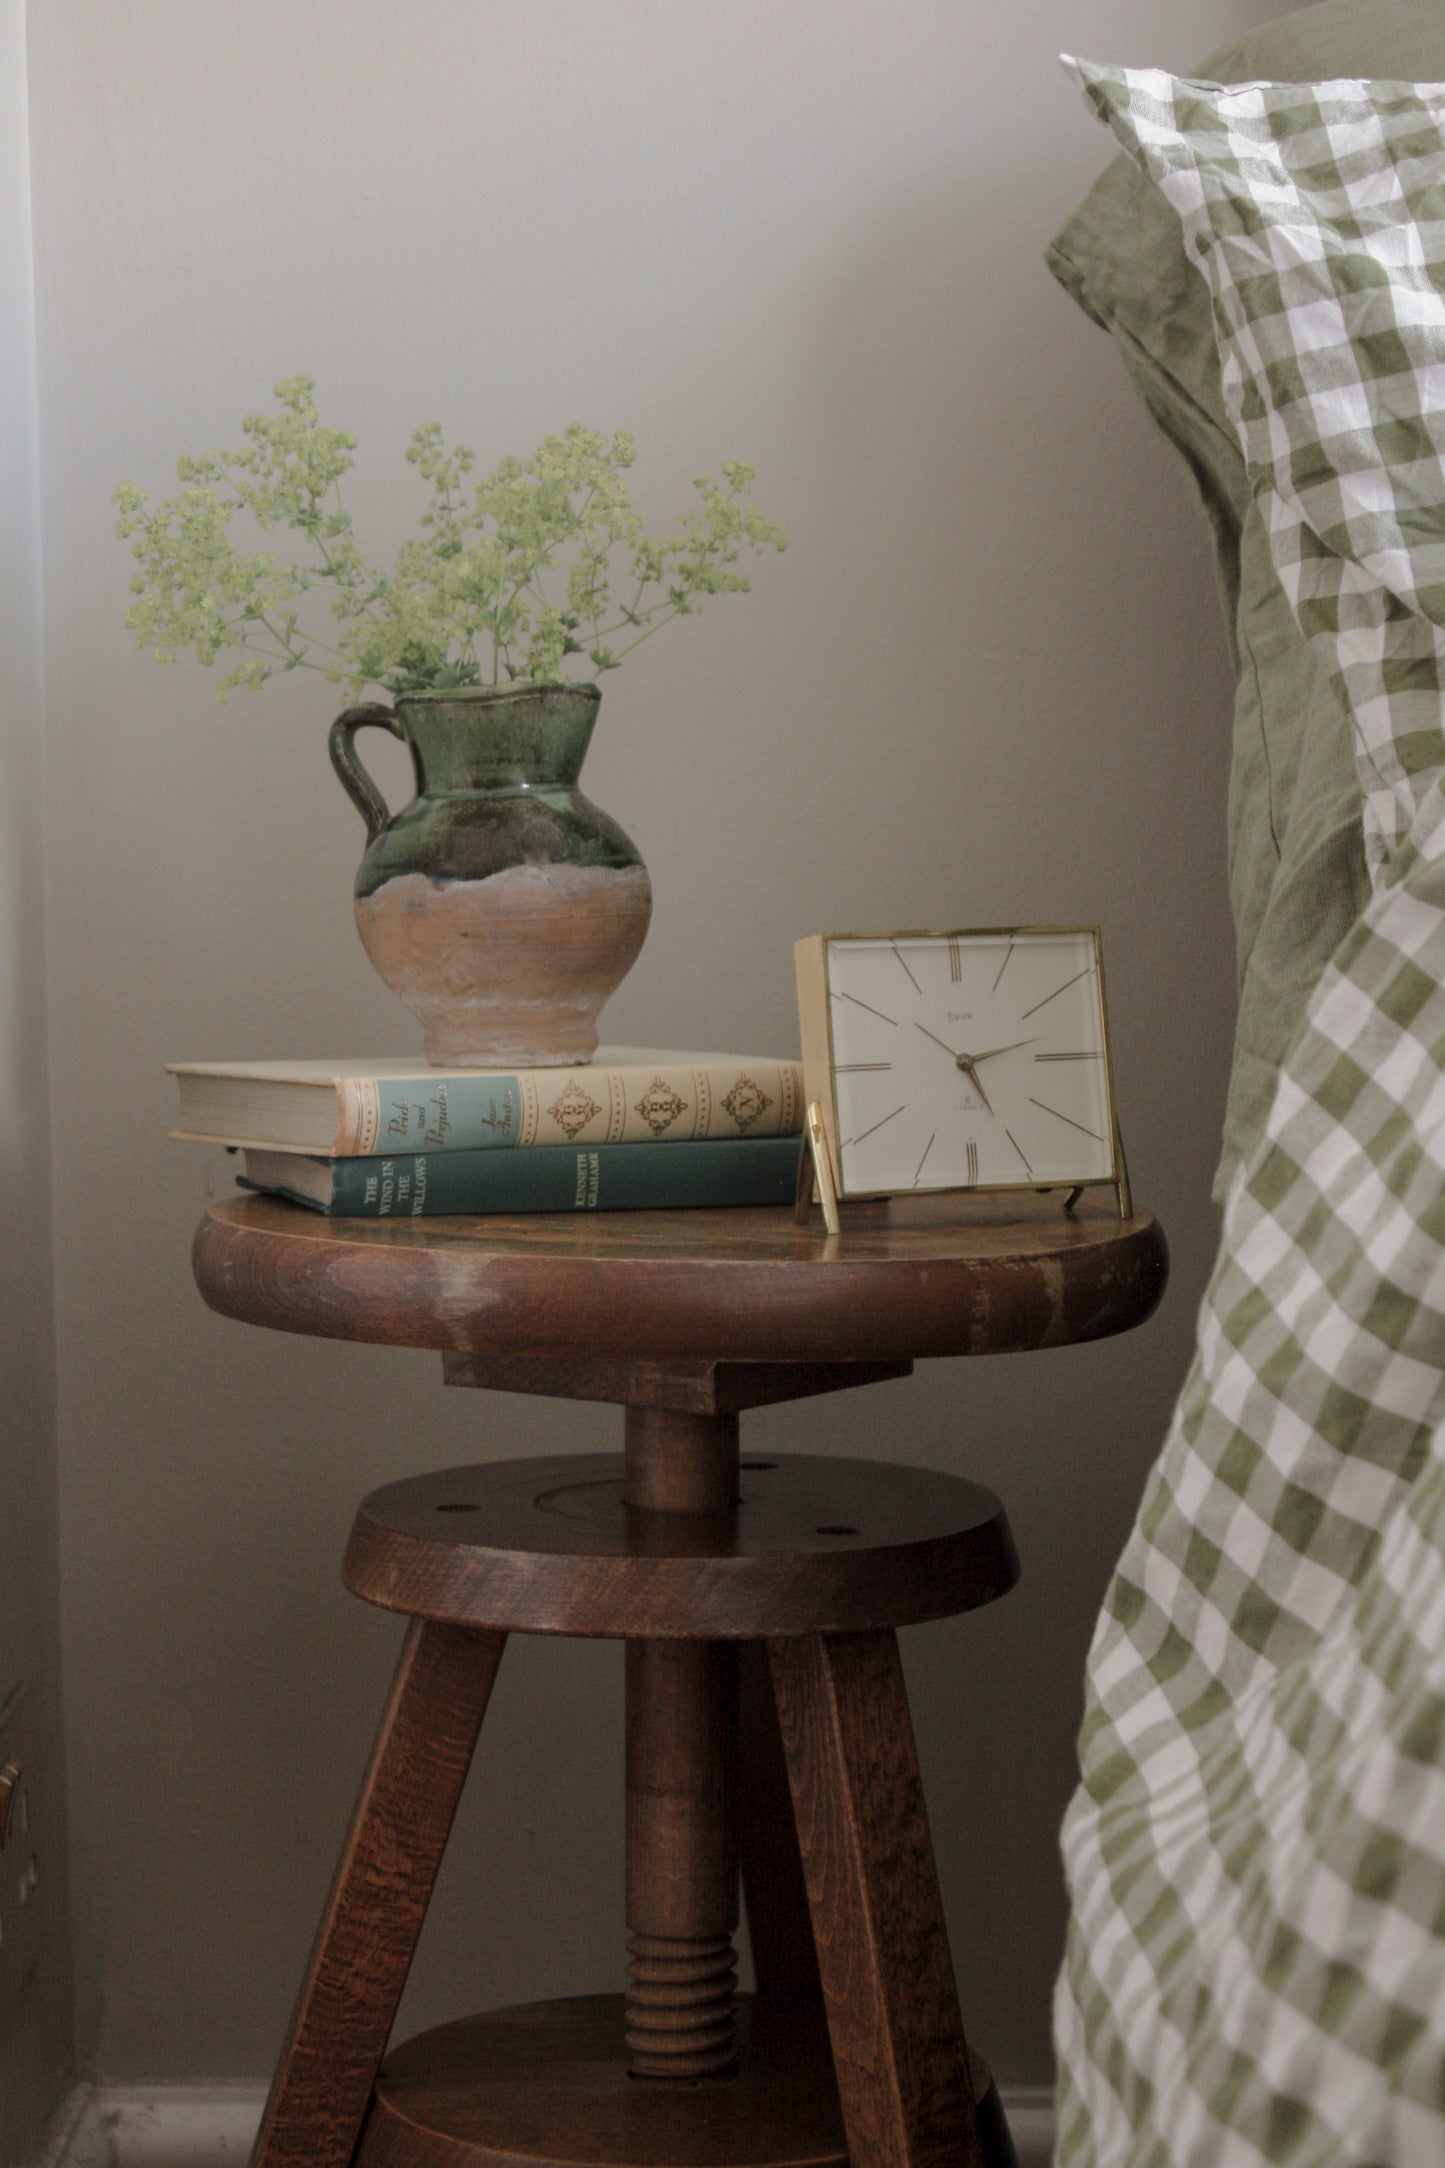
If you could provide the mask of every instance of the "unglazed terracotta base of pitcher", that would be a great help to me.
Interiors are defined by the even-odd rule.
[[[375,969],[423,1022],[427,1062],[452,1067],[536,1067],[589,1061],[598,1041],[598,1012],[641,952],[653,906],[650,880],[642,865],[619,869],[549,864],[517,866],[480,880],[436,881],[416,872],[391,879],[355,904],[357,926]]]
[[[528,685],[403,695],[392,709],[377,705],[346,710],[331,729],[332,763],[367,823],[368,843],[356,881],[355,908],[360,935],[379,974],[422,1021],[428,1062],[441,1067],[535,1067],[586,1062],[596,1048],[598,1014],[641,950],[651,914],[651,885],[638,851],[619,825],[582,795],[576,784],[601,698],[595,685]],[[408,744],[417,794],[393,816],[354,751],[355,733],[368,725],[383,728]]]

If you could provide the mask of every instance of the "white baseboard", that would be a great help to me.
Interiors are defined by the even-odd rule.
[[[1000,2088],[1000,2097],[1019,2158],[1020,2168],[1053,2168],[1055,2123],[1052,2087],[1046,2086]]]
[[[60,2164],[73,2159],[72,2145],[80,2125],[89,2111],[92,2088],[84,2084],[76,2084],[69,2091],[47,2126],[35,2164],[35,2168],[60,2168]]]
[[[244,2168],[260,2121],[266,2088],[261,2082],[208,2087],[78,2086],[52,2123],[35,2168]],[[1053,2098],[1047,2088],[1002,2089],[1002,2099],[1023,2168],[1049,2168],[1053,2151]]]
[[[79,2086],[51,2127],[37,2168],[245,2168],[260,2120],[267,2088],[263,2082],[204,2086]]]

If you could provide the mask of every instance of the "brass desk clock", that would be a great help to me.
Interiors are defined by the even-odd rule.
[[[1096,927],[1019,927],[810,936],[795,947],[812,1168],[803,1185],[809,1198],[815,1176],[830,1230],[837,1231],[836,1201],[922,1191],[1068,1190],[1068,1208],[1087,1184],[1113,1185],[1122,1219],[1131,1216],[1129,1185],[1114,1103],[1099,931]]]

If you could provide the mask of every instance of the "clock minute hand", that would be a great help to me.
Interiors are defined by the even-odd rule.
[[[1037,1036],[991,1049],[972,1057],[973,1063],[978,1063],[1034,1043],[1037,1041]]]

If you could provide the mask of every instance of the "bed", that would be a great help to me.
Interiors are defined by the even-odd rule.
[[[1445,729],[1445,11],[1436,0],[1331,0],[1281,19],[1184,78],[1075,63],[1080,86],[1125,148],[1049,251],[1053,271],[1114,339],[1149,411],[1179,451],[1212,534],[1236,675],[1229,871],[1240,953],[1239,1027],[1218,1184],[1224,1227],[1192,1369],[1105,1602],[1089,1657],[1078,1788],[1063,1831],[1072,1923],[1056,2000],[1059,2161],[1069,2168],[1445,2162]]]

